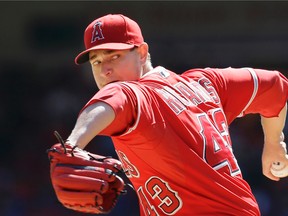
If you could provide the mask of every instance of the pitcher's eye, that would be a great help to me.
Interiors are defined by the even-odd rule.
[[[111,58],[111,60],[115,60],[119,58],[120,56],[118,53],[117,55],[113,55]]]
[[[91,63],[94,65],[98,65],[102,62],[98,60],[94,61]]]

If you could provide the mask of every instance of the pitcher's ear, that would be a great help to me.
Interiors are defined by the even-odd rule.
[[[149,48],[148,44],[144,42],[138,47],[138,48],[137,50],[140,55],[141,60],[142,64],[145,64],[148,56]]]

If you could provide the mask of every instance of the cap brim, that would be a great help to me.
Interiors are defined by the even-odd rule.
[[[135,46],[134,44],[116,43],[106,43],[104,44],[98,45],[90,48],[82,52],[75,58],[75,63],[78,65],[87,62],[89,59],[89,52],[93,50],[107,49],[114,50],[121,50],[130,49],[134,47]]]

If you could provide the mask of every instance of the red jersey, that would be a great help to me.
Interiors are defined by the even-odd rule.
[[[85,107],[98,101],[107,102],[114,110],[116,115],[115,120],[100,134],[111,136],[117,153],[127,174],[136,190],[141,208],[141,216],[164,215],[179,215],[183,216],[200,215],[260,215],[258,206],[249,186],[242,177],[241,171],[233,154],[231,142],[227,126],[236,118],[249,113],[259,113],[264,116],[269,117],[277,116],[287,100],[288,94],[288,80],[277,71],[271,71],[247,68],[237,69],[230,68],[222,69],[193,69],[178,75],[162,67],[157,67],[146,74],[138,82],[119,82],[109,84],[102,89],[89,101]]]

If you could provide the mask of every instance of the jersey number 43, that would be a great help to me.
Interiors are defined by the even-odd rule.
[[[228,127],[226,121],[225,116],[223,112],[219,107],[210,111],[209,114],[204,113],[197,116],[200,126],[200,133],[203,139],[202,154],[203,160],[212,166],[214,170],[228,172],[231,176],[235,176],[242,173],[241,172],[235,157],[232,150],[231,142],[228,131]],[[209,119],[208,114],[210,117]]]

